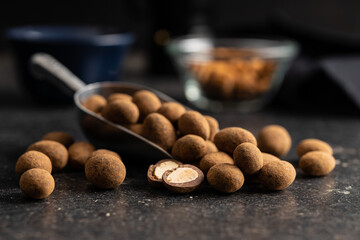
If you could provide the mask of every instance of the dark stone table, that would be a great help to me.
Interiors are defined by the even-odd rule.
[[[247,184],[239,191],[231,195],[217,193],[205,183],[198,191],[183,195],[174,194],[168,191],[152,189],[147,183],[146,176],[147,164],[127,164],[128,175],[123,185],[117,189],[109,191],[101,191],[91,186],[86,180],[83,173],[68,169],[54,174],[56,189],[49,198],[37,202],[24,197],[18,186],[18,178],[14,171],[16,160],[32,142],[37,141],[46,131],[63,130],[72,133],[78,140],[82,140],[83,136],[78,125],[74,108],[70,106],[40,104],[23,95],[15,81],[14,72],[8,60],[0,59],[0,239],[190,239],[359,239],[360,233],[360,148],[360,119],[357,113],[311,112],[303,110],[285,110],[273,107],[261,112],[249,114],[228,113],[213,115],[220,121],[221,127],[232,126],[241,126],[256,133],[265,125],[273,123],[284,125],[291,134],[294,145],[304,138],[315,137],[327,141],[334,147],[337,164],[335,169],[330,175],[320,178],[307,178],[297,167],[297,179],[288,189],[278,192],[267,192],[257,185]],[[182,96],[178,89],[180,85],[175,81],[159,81],[150,83],[154,87],[167,92],[181,100]],[[297,158],[293,146],[291,152],[284,158],[297,166]],[[135,160],[141,163],[141,159],[125,159],[126,163]]]

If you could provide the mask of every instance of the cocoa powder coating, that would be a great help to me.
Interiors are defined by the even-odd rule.
[[[266,188],[270,190],[282,190],[290,186],[293,182],[295,180],[296,174],[295,167],[294,169],[293,165],[288,162],[284,161],[271,161],[262,168],[259,174],[258,178],[261,184]]]
[[[178,139],[173,146],[171,154],[177,160],[181,162],[187,163],[199,161],[207,152],[207,147],[204,139],[196,135],[192,135],[190,134],[185,136]]]
[[[136,123],[132,124],[128,124],[123,126],[125,127],[131,131],[141,136],[143,136],[143,124],[141,123]]]
[[[102,96],[96,94],[89,97],[82,102],[82,105],[87,109],[93,112],[97,113],[101,112],[103,108],[104,108],[107,103],[106,99]]]
[[[219,125],[218,121],[214,118],[210,116],[206,116],[208,115],[204,116],[207,121],[209,125],[210,131],[210,135],[209,140],[212,141],[213,141],[216,134],[219,130]]]
[[[65,146],[57,142],[49,140],[43,140],[36,142],[29,146],[27,150],[28,151],[33,150],[41,152],[48,156],[50,158],[52,165],[52,171],[56,171],[60,170],[65,167],[68,162],[68,151],[65,147]]]
[[[176,124],[178,120],[186,111],[186,110],[181,104],[174,102],[165,102],[167,103],[163,103],[157,112],[161,114],[167,118],[171,123]]]
[[[266,153],[262,153],[263,159],[263,166],[264,166],[270,162],[273,161],[282,161],[279,158],[271,154]]]
[[[282,157],[288,153],[291,147],[291,143],[292,143],[290,135],[287,130],[283,127],[278,125],[271,125],[264,127],[260,132],[257,140],[259,149],[263,152],[269,153],[274,155],[278,157]]]
[[[20,156],[17,161],[16,166],[16,172],[18,176],[20,176],[26,171],[33,168],[38,168],[43,169],[49,172],[50,174],[52,171],[52,165],[49,157],[46,155],[40,152],[36,151],[28,151]]]
[[[46,134],[42,137],[42,140],[50,140],[58,142],[62,144],[67,148],[71,145],[74,141],[73,137],[69,134],[65,132],[59,131],[54,131]]]
[[[116,100],[107,104],[102,111],[102,116],[110,121],[111,121],[118,124],[128,124],[135,123],[138,121],[139,117],[139,110],[135,104],[129,101],[125,100]]]
[[[193,111],[188,111],[181,116],[178,121],[178,130],[180,131],[181,135],[185,135],[190,134],[197,135],[205,139],[209,139],[210,135],[210,129],[209,124],[205,117],[201,114],[199,112]]]
[[[243,173],[250,175],[257,173],[263,166],[263,157],[261,151],[254,144],[247,142],[246,142],[237,146],[233,153],[233,158],[236,165],[241,169]]]
[[[122,184],[126,176],[126,169],[122,161],[118,158],[109,154],[104,154],[100,155],[97,155],[90,158],[86,161],[85,166],[85,174],[87,179],[94,185],[100,188],[108,189],[109,188],[115,188]]]
[[[269,90],[272,82],[272,78],[276,65],[273,60],[251,59],[244,58],[244,54],[240,52],[230,48],[219,47],[214,49],[211,54],[213,54],[213,60],[199,63],[197,62],[189,64],[189,70],[190,70],[201,87],[204,94],[209,98],[219,100],[249,100],[255,98]]]
[[[70,146],[68,150],[69,154],[69,163],[73,168],[78,169],[83,169],[85,163],[89,157],[95,149],[95,147],[91,144],[87,142],[76,142]]]
[[[121,157],[116,152],[105,149],[99,149],[94,151],[90,154],[89,158],[97,155],[109,154],[118,158],[121,160]]]
[[[110,94],[107,99],[107,102],[112,102],[118,100],[123,100],[130,101],[131,103],[132,99],[132,96],[129,95],[124,93],[112,93],[114,94]]]
[[[207,96],[214,99],[221,99],[226,100],[231,98],[235,84],[235,77],[224,69],[226,71],[220,70],[222,66],[216,67],[221,71],[214,71],[210,74],[208,79],[206,81],[202,82],[203,89]]]
[[[175,130],[173,126],[169,120],[162,115],[158,113],[150,113],[145,119],[143,125],[143,131],[144,137],[155,143],[167,151],[172,147],[176,140],[176,135]]]
[[[214,142],[218,149],[227,153],[232,156],[235,149],[238,145],[245,142],[249,142],[255,145],[257,145],[257,143],[256,139],[252,133],[245,129],[238,127],[228,127],[230,128],[225,128],[221,130],[216,134],[214,138]]]
[[[266,153],[262,153],[263,161],[263,167],[270,162],[275,161],[282,161],[277,157],[271,154]],[[260,171],[252,175],[248,175],[247,177],[247,181],[252,182],[254,182],[258,183],[259,181],[259,174],[261,170],[260,168]]]
[[[51,174],[47,171],[43,169],[35,168],[31,168],[33,169],[28,170],[21,175],[19,183],[20,188],[23,193],[27,196],[34,199],[42,199],[48,197],[53,191],[55,187],[55,182]]]
[[[328,174],[334,169],[336,164],[335,161],[334,157],[330,154],[326,152],[320,151],[310,151],[312,152],[308,152],[301,157],[299,163],[299,167],[307,174],[311,176],[323,176]]]
[[[326,152],[332,155],[333,154],[333,150],[329,144],[323,141],[322,140],[309,138],[310,139],[306,139],[300,142],[297,147],[297,153],[300,157],[306,153],[308,152],[315,151],[321,151]]]
[[[133,101],[137,106],[139,110],[140,114],[140,121],[144,120],[144,119],[148,114],[156,112],[161,106],[161,102],[159,98],[153,93],[149,91],[145,90],[141,90],[136,92],[133,96]]]
[[[245,180],[244,176],[241,170],[236,166],[232,164],[226,163],[221,163],[223,164],[218,164],[211,167],[207,173],[207,180],[212,187],[221,192],[228,193],[232,193],[239,190],[243,185]]]
[[[211,153],[207,154],[203,157],[202,158],[199,163],[199,168],[206,174],[210,168],[218,164],[226,163],[235,165],[234,164],[234,161],[232,157],[230,157],[227,153],[223,152],[214,152],[216,153]]]
[[[207,148],[207,153],[211,153],[218,152],[218,150],[215,144],[212,142],[208,140],[205,141]]]

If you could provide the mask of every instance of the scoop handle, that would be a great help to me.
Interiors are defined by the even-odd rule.
[[[29,65],[32,76],[40,80],[45,80],[53,83],[66,92],[73,94],[77,91],[85,86],[85,83],[75,75],[67,68],[52,56],[46,53],[34,53],[30,59]]]

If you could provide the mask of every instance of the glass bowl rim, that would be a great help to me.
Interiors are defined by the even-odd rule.
[[[214,46],[221,47],[228,47],[242,49],[250,49],[259,57],[280,59],[285,58],[294,58],[299,51],[299,44],[295,41],[290,39],[280,38],[282,39],[262,38],[216,38],[203,36],[191,35],[187,35],[181,37],[175,38],[170,41],[167,46],[169,53],[175,56],[185,54],[207,54],[203,51],[210,48],[213,48]]]

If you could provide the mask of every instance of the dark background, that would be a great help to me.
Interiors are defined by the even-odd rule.
[[[168,31],[171,37],[202,31],[204,26],[212,33],[217,36],[233,36],[237,37],[258,35],[263,36],[274,36],[292,38],[301,42],[303,54],[318,57],[339,53],[359,51],[360,43],[360,20],[359,16],[360,8],[360,3],[355,0],[344,1],[338,0],[296,1],[272,1],[260,0],[248,1],[228,0],[224,1],[190,0],[178,1],[170,0],[156,0],[152,1],[138,0],[106,1],[73,1],[66,3],[68,1],[15,1],[2,1],[0,11],[0,31],[12,26],[31,25],[95,25],[117,29],[121,31],[132,31],[136,33],[137,39],[134,49],[144,51],[152,61],[162,50],[155,47],[154,35],[157,30],[164,29]],[[154,66],[150,71],[159,74],[168,71],[165,67]],[[3,50],[6,46],[3,37],[0,45]]]
[[[229,0],[223,1],[189,0],[181,1],[161,0],[147,1],[143,0],[105,1],[74,1],[70,3],[62,1],[23,1],[15,0],[2,2],[0,9],[0,32],[11,26],[32,25],[94,25],[118,31],[133,31],[136,35],[136,40],[125,63],[124,70],[125,77],[175,76],[176,72],[164,48],[165,40],[160,44],[155,42],[155,35],[158,30],[165,30],[169,35],[169,39],[186,34],[207,32],[220,37],[247,37],[252,36],[289,38],[298,41],[301,47],[301,53],[286,77],[285,82],[275,102],[283,107],[293,108],[297,107],[317,109],[325,105],[332,110],[336,109],[341,110],[345,108],[357,113],[359,106],[354,106],[353,96],[344,90],[340,82],[332,81],[332,77],[322,69],[321,63],[324,59],[341,56],[356,55],[360,52],[360,31],[359,22],[360,2],[353,0],[349,1],[333,0],[299,1],[268,1],[264,0],[246,1]],[[5,51],[10,48],[4,37],[0,40],[0,49]]]

